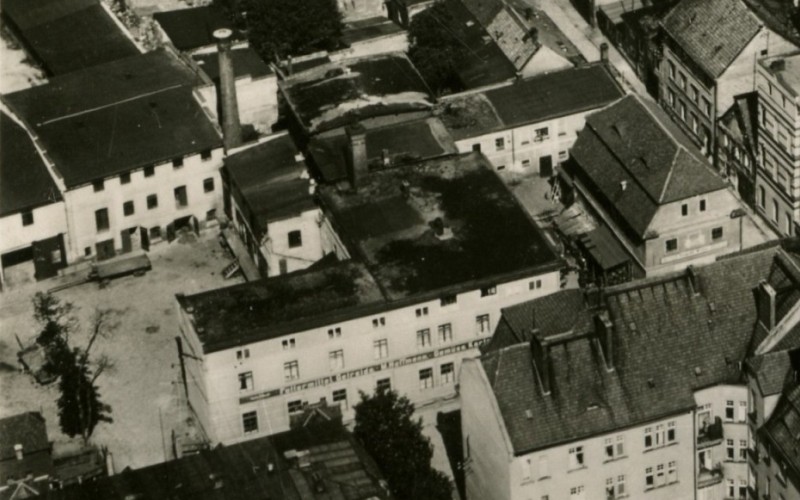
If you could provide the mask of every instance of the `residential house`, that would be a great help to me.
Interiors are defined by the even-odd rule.
[[[800,221],[800,157],[800,92],[800,51],[761,59],[756,66],[756,83],[758,95],[758,154],[756,186],[756,207],[760,214],[782,235],[795,235]]]
[[[29,132],[44,155],[48,169],[64,200],[67,239],[66,260],[71,263],[84,258],[108,259],[118,253],[147,248],[155,242],[173,239],[177,230],[183,227],[195,229],[215,221],[221,194],[219,171],[222,163],[222,139],[209,110],[205,106],[213,95],[213,85],[168,51],[164,49],[51,78],[49,83],[3,96],[4,101]]]
[[[345,420],[352,421],[359,391],[372,393],[376,387],[392,388],[417,404],[456,397],[456,385],[461,359],[475,355],[479,346],[488,339],[499,318],[500,308],[559,290],[561,263],[543,236],[481,154],[474,153],[368,170],[363,132],[351,129],[350,180],[316,188],[325,219],[321,223],[337,256],[303,270],[250,283],[177,297],[187,398],[200,424],[212,442],[230,443],[287,430],[291,417],[321,399],[340,406]]]
[[[567,290],[504,309],[494,336],[480,358],[463,360],[460,384],[462,401],[463,465],[469,497],[493,499],[584,498],[745,498],[750,482],[747,462],[749,401],[740,368],[759,332],[754,326],[763,301],[760,284],[776,268],[797,257],[776,244],[722,258],[706,266],[600,290]]]
[[[54,276],[58,270],[66,265],[66,216],[63,199],[57,186],[51,177],[44,160],[31,137],[21,124],[4,109],[0,114],[0,232],[3,236],[0,240],[0,288],[5,288],[6,281],[24,281],[29,278],[42,279]]]
[[[708,158],[712,157],[718,136],[717,120],[734,104],[734,97],[755,90],[754,61],[759,58],[786,52],[794,47],[791,41],[760,19],[743,0],[681,0],[662,20],[663,51],[659,74],[660,84],[659,101],[675,121]]]
[[[613,102],[623,96],[623,91],[603,63],[567,69],[518,81],[479,92],[447,96],[440,101],[438,114],[455,140],[460,152],[479,151],[484,153],[496,170],[522,174],[537,173],[545,178],[553,175],[556,165],[566,160],[579,132],[583,128],[587,115]]]
[[[258,144],[234,153],[225,158],[225,166],[223,172],[223,192],[225,212],[249,252],[249,256],[257,265],[262,276],[267,277],[307,268],[324,256],[320,227],[322,215],[314,200],[314,185],[311,180],[302,154],[297,150],[291,137],[284,132],[264,139]]]
[[[41,0],[34,2],[26,0],[3,0],[0,4],[4,21],[18,39],[28,55],[50,76],[60,75],[140,54],[140,50],[126,29],[101,0]]]
[[[692,263],[713,261],[716,256],[737,251],[741,248],[739,212],[740,204],[685,134],[654,104],[635,95],[628,96],[589,117],[571,151],[571,160],[565,165],[563,179],[573,187],[574,192],[598,217],[630,256],[635,268],[634,276],[651,275],[683,268]]]
[[[716,154],[718,170],[738,193],[742,200],[755,209],[756,195],[756,155],[759,129],[757,119],[758,96],[754,91],[734,98],[734,102],[718,121],[718,129],[719,139],[716,146]]]
[[[220,71],[218,49],[218,41],[214,36],[214,31],[221,29],[231,29],[231,48],[230,53],[234,71],[239,117],[243,124],[252,126],[259,131],[269,133],[278,120],[277,76],[249,44],[245,36],[239,31],[234,29],[222,10],[213,5],[209,5],[154,13],[153,17],[159,27],[162,38],[188,57],[195,61],[200,68],[217,87],[217,95],[221,93]],[[215,115],[217,109],[212,105]]]
[[[133,498],[189,498],[201,500],[258,500],[266,498],[277,500],[308,500],[336,498],[346,500],[376,499],[380,500],[392,498],[379,469],[357,440],[335,419],[329,420],[323,411],[308,415],[306,424],[283,433],[230,446],[220,446],[174,460],[137,469],[128,468],[116,475],[45,493],[41,498],[49,500],[80,500],[88,498],[101,498],[109,500],[127,500]]]
[[[0,499],[29,498],[49,489],[49,483],[55,471],[51,453],[52,446],[48,439],[44,418],[37,412],[27,412],[0,419]]]

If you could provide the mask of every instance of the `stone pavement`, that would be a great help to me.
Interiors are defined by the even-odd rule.
[[[644,97],[649,97],[645,87],[627,61],[597,28],[592,28],[572,6],[568,0],[525,0],[532,6],[545,12],[565,35],[574,43],[587,61],[594,62],[600,59],[599,47],[604,41],[609,47],[608,60],[624,82],[625,89],[637,93]]]

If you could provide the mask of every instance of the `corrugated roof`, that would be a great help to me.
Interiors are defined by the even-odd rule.
[[[740,0],[682,0],[665,17],[662,24],[669,35],[676,41],[692,60],[701,66],[713,78],[719,77],[757,34],[762,24],[756,15]]]

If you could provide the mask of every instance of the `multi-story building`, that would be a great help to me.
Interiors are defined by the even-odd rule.
[[[19,118],[44,154],[47,167],[64,200],[67,239],[66,260],[71,263],[82,258],[108,259],[117,253],[147,248],[154,242],[173,239],[178,229],[185,226],[195,229],[215,220],[221,194],[219,171],[222,163],[222,139],[211,109],[204,106],[214,94],[213,83],[201,77],[169,51],[160,50],[52,78],[48,84],[2,96],[11,111]]]
[[[601,64],[568,69],[515,82],[480,92],[461,94],[441,99],[439,115],[453,137],[460,152],[482,151],[497,170],[522,174],[535,173],[545,177],[552,176],[556,165],[566,160],[579,132],[584,126],[587,115],[615,101],[624,95],[622,90],[605,65]]]
[[[253,262],[257,265],[262,276],[267,277],[307,268],[325,255],[320,228],[322,213],[314,200],[314,189],[303,157],[296,148],[292,138],[285,133],[267,137],[259,144],[234,152],[225,158],[225,166],[223,171],[224,207],[227,216],[236,229]]]
[[[341,406],[345,420],[351,420],[359,391],[371,392],[377,387],[391,387],[417,404],[455,396],[461,359],[477,354],[477,347],[488,340],[499,319],[500,308],[560,289],[560,262],[540,232],[479,152],[409,164],[397,164],[367,171],[364,140],[352,140],[349,181],[317,187],[324,218],[320,228],[339,260],[262,281],[177,298],[184,352],[185,385],[189,403],[211,441],[228,443],[287,429],[292,415],[323,399]]]
[[[463,361],[460,383],[462,407],[463,465],[469,497],[493,499],[694,498],[702,499],[745,498],[751,484],[747,465],[748,441],[747,418],[750,406],[740,367],[760,329],[753,327],[766,297],[761,282],[794,257],[775,244],[760,250],[728,256],[708,265],[660,277],[594,291],[567,290],[504,309],[496,332],[480,358]]]
[[[758,163],[756,185],[756,205],[763,218],[783,235],[794,235],[800,219],[800,96],[800,51],[788,54],[773,56],[759,60],[756,66],[756,83],[758,95]]]
[[[66,263],[65,241],[66,223],[64,204],[60,191],[52,179],[42,156],[26,130],[3,109],[0,113],[0,202],[0,265],[0,288],[5,288],[6,281],[18,282],[33,278],[42,279],[54,276]]]
[[[572,149],[570,161],[564,165],[562,178],[609,229],[616,241],[629,255],[634,267],[633,276],[650,275],[683,268],[692,263],[713,261],[716,256],[737,251],[740,247],[741,221],[736,218],[740,204],[690,141],[672,122],[658,106],[635,95],[629,95],[616,103],[589,116]]]
[[[659,73],[660,85],[659,102],[692,141],[711,159],[717,139],[717,120],[733,105],[735,96],[754,91],[754,61],[761,57],[787,52],[793,48],[792,43],[765,23],[741,0],[681,0],[662,20],[663,52]]]
[[[716,145],[716,155],[718,170],[748,205],[755,208],[756,165],[756,156],[758,136],[757,110],[758,100],[755,91],[743,95],[735,96],[734,103],[721,117],[718,121],[718,139]]]

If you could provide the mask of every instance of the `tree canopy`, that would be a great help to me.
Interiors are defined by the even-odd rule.
[[[452,484],[446,476],[430,466],[433,450],[429,441],[422,433],[422,420],[413,420],[414,406],[406,397],[400,396],[394,391],[381,389],[371,396],[361,392],[361,400],[354,408],[356,413],[354,433],[374,459],[386,478],[393,495],[398,498],[413,498],[417,500],[440,499],[450,498],[452,494]]]
[[[457,75],[456,68],[463,65],[468,55],[468,49],[458,38],[451,26],[456,25],[453,18],[444,2],[437,2],[433,6],[414,16],[409,26],[408,35],[410,43],[409,57],[429,86],[438,96],[460,90],[462,86]]]
[[[246,30],[251,45],[264,60],[284,59],[290,56],[299,56],[322,50],[330,51],[339,48],[342,31],[342,16],[333,0],[217,0],[217,4],[226,10],[234,19],[239,27]]]

